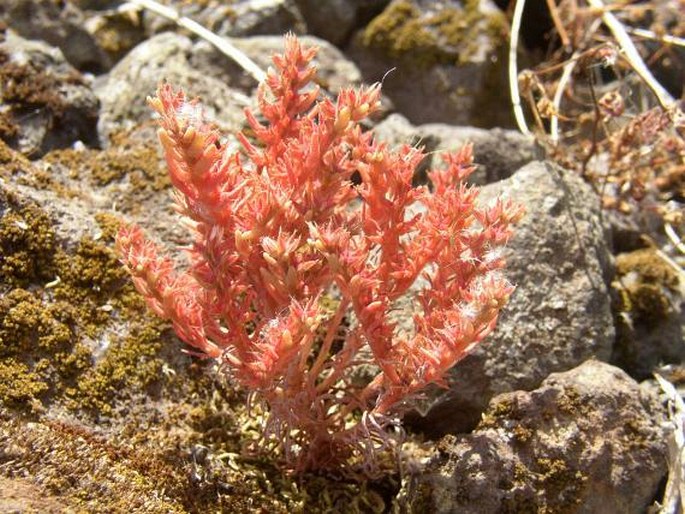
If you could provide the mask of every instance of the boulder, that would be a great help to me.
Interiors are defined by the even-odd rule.
[[[534,389],[551,373],[571,369],[591,357],[609,361],[615,334],[608,283],[613,271],[605,229],[601,222],[598,196],[577,175],[546,162],[535,161],[523,167],[510,178],[482,188],[480,200],[486,202],[502,195],[524,205],[526,213],[504,252],[507,263],[507,276],[518,287],[501,313],[496,330],[449,372],[449,391],[432,394],[419,408],[427,416],[409,415],[409,419],[415,426],[432,434],[469,431],[476,425],[490,398],[502,392]]]
[[[621,370],[605,363],[591,360],[570,371],[551,375],[536,389],[530,392],[519,391],[500,395],[492,400],[481,422],[472,434],[460,436],[447,436],[438,444],[436,452],[422,471],[413,475],[407,488],[407,496],[413,512],[480,514],[508,512],[643,513],[654,500],[666,471],[666,434],[660,423],[664,418],[665,411],[655,396],[649,394]]]
[[[108,75],[96,83],[95,90],[102,104],[99,128],[103,145],[107,146],[109,137],[118,130],[127,129],[152,117],[153,112],[146,103],[146,98],[154,94],[159,84],[164,81],[171,83],[175,88],[183,87],[189,98],[200,97],[204,116],[215,122],[224,129],[235,130],[239,128],[243,120],[243,108],[250,103],[249,99],[242,93],[227,86],[224,82],[193,65],[190,58],[193,51],[193,43],[187,37],[173,33],[163,33],[149,39],[137,46],[111,70]]]
[[[4,40],[0,44],[0,137],[16,149],[33,158],[39,157],[49,150],[67,147],[79,141],[88,145],[97,145],[98,100],[91,88],[89,81],[68,63],[59,49],[38,41],[26,40],[9,29]]]
[[[72,2],[57,2],[50,0],[5,0],[0,5],[0,19],[24,38],[41,40],[52,46],[59,48],[68,62],[80,71],[98,73],[107,70],[111,64],[107,55],[99,47],[95,39],[85,28],[86,15]]]
[[[512,126],[512,121],[508,95],[501,93],[508,90],[504,63],[506,23],[504,15],[488,0],[481,0],[474,2],[423,0],[394,0],[355,37],[345,51],[359,66],[367,82],[383,81],[384,93],[389,96],[397,110],[415,124],[437,122],[484,127],[489,126]]]

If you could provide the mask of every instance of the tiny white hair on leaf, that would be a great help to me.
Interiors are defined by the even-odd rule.
[[[498,260],[503,257],[503,251],[502,247],[496,247],[491,249],[486,252],[483,259],[486,264],[489,264]]]
[[[191,124],[201,123],[204,119],[204,115],[202,107],[199,103],[195,102],[188,101],[184,101],[176,110],[176,117],[181,120],[185,121]]]
[[[469,302],[470,303],[465,303],[459,306],[459,311],[462,316],[467,319],[472,320],[476,318],[479,312],[479,310],[473,303]]]

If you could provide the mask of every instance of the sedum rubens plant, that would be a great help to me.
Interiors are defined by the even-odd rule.
[[[343,90],[335,101],[319,97],[319,89],[313,86],[315,49],[301,47],[295,36],[287,36],[284,54],[273,57],[274,67],[257,93],[263,123],[247,109],[246,116],[255,140],[240,133],[241,152],[223,143],[217,130],[198,116],[198,104],[164,84],[150,103],[159,114],[159,132],[175,193],[176,207],[193,233],[188,269],[179,271],[136,226],[123,226],[118,236],[117,249],[138,290],[156,314],[171,321],[178,336],[194,349],[193,353],[217,360],[235,381],[267,405],[266,438],[281,446],[289,467],[298,471],[353,466],[372,466],[377,451],[393,443],[389,428],[408,399],[432,383],[442,384],[448,370],[493,329],[498,313],[514,289],[500,273],[504,263],[500,252],[522,210],[512,203],[500,201],[485,209],[476,205],[478,191],[463,181],[473,171],[471,146],[445,156],[445,167],[429,173],[433,188],[412,187],[412,176],[424,153],[408,145],[393,150],[361,130],[359,122],[379,109],[380,86]],[[413,334],[402,333],[388,318],[394,304],[422,274],[429,285],[418,293]],[[365,381],[360,379],[359,367],[372,363],[378,374]]]

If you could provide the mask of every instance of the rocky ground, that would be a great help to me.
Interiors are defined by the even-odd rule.
[[[234,389],[210,363],[186,356],[169,326],[149,315],[113,252],[113,238],[121,220],[137,221],[164,244],[183,244],[186,236],[168,202],[170,187],[146,99],[163,79],[201,98],[207,115],[229,133],[244,129],[243,107],[254,105],[256,82],[231,60],[162,17],[113,0],[6,0],[0,7],[0,512],[450,512],[469,513],[530,512],[639,513],[658,508],[668,476],[673,428],[666,399],[652,375],[655,370],[676,385],[685,385],[682,270],[664,253],[657,220],[645,209],[628,216],[602,210],[597,192],[577,175],[550,163],[532,141],[513,131],[503,61],[507,20],[489,1],[285,0],[174,0],[167,3],[224,37],[266,70],[286,31],[302,34],[304,43],[318,45],[319,84],[332,95],[343,86],[383,80],[385,114],[371,123],[378,137],[391,143],[420,142],[433,152],[473,141],[483,199],[506,193],[528,211],[506,251],[510,278],[518,286],[493,335],[451,371],[451,389],[430,391],[405,418],[407,438],[397,465],[372,480],[311,475],[291,477],[256,449],[260,437],[259,406],[248,412],[245,393]],[[412,303],[409,298],[397,318],[409,322]],[[416,175],[419,182],[433,162],[432,153]]]

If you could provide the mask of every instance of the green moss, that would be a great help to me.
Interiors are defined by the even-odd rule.
[[[144,390],[161,376],[162,360],[157,356],[161,348],[160,333],[166,325],[145,315],[144,301],[135,291],[111,246],[117,222],[115,217],[102,215],[98,218],[103,231],[98,241],[86,237],[80,240],[74,249],[67,249],[57,242],[50,218],[30,201],[21,203],[10,194],[0,190],[6,207],[0,222],[0,248],[5,256],[0,267],[0,278],[12,287],[0,300],[0,354],[7,391],[0,395],[0,399],[14,407],[21,406],[19,399],[47,402],[68,400],[69,406],[107,413],[118,398]],[[111,325],[115,314],[117,320],[131,319],[130,333],[125,338],[113,337],[103,357],[93,367],[92,341],[98,341]]]
[[[480,11],[478,0],[467,0],[462,8],[444,8],[434,13],[424,13],[412,2],[408,0],[392,3],[368,25],[363,34],[362,42],[365,46],[382,51],[391,57],[408,59],[419,66],[428,67],[438,64],[458,64],[470,62],[472,56],[479,51],[478,45],[483,43],[479,36],[488,35],[496,41],[500,41],[505,23],[504,17],[494,14],[487,16]]]
[[[534,435],[534,430],[524,425],[517,424],[517,425],[513,427],[512,432],[513,437],[516,442],[522,444],[527,443],[531,440]]]
[[[170,498],[163,486],[167,486],[175,492],[180,484],[188,483],[183,465],[173,465],[141,449],[129,452],[118,448],[77,427],[54,422],[38,422],[27,425],[15,420],[0,420],[0,439],[12,444],[12,459],[6,467],[9,475],[33,477],[49,492],[56,494],[75,507],[78,512],[100,513],[119,512],[180,513],[187,512],[180,503]]]
[[[114,242],[117,234],[122,223],[122,220],[116,216],[110,213],[98,213],[93,217],[102,231],[101,236],[101,240],[108,242]]]
[[[25,287],[28,283],[54,279],[55,268],[52,258],[57,249],[54,231],[51,222],[46,214],[34,205],[21,202],[12,194],[0,189],[0,208],[4,207],[4,212],[0,213],[0,253],[3,257],[0,261],[0,281],[11,286]]]
[[[426,29],[421,22],[421,11],[410,2],[396,2],[391,5],[368,25],[363,36],[363,45],[383,50],[392,57],[402,57],[408,54],[417,57],[422,54],[433,55],[437,47],[437,37]]]
[[[670,343],[675,334],[679,333],[678,306],[681,296],[679,274],[655,249],[648,248],[621,254],[616,257],[616,279],[612,282],[613,306],[616,328],[616,341],[613,352],[612,361],[640,380],[650,376],[654,366],[666,362],[676,363],[681,361],[677,348]]]
[[[43,381],[39,375],[31,370],[28,365],[11,358],[6,359],[0,359],[0,402],[4,405],[12,407],[25,408],[31,406],[37,397],[41,395],[48,389],[48,385]]]
[[[112,342],[107,350],[103,359],[80,376],[78,380],[77,393],[71,406],[83,408],[101,414],[110,415],[113,399],[139,391],[143,391],[152,384],[162,378],[163,361],[159,357],[162,344],[160,335],[164,327],[161,322],[154,320],[142,326],[135,326],[129,335],[122,340]]]
[[[3,111],[0,114],[0,140],[10,141],[14,141],[17,136],[19,132],[19,127],[12,117],[7,112]]]
[[[0,139],[0,165],[5,165],[13,161],[15,153],[9,146]],[[0,120],[0,125],[2,123]]]
[[[509,419],[516,410],[516,405],[514,399],[508,396],[500,398],[496,403],[490,403],[489,407],[483,414],[481,420],[476,429],[483,429],[494,428],[498,426],[502,418]]]
[[[24,109],[49,109],[54,115],[62,115],[67,107],[64,99],[59,93],[64,82],[58,80],[51,73],[39,68],[33,62],[19,63],[10,60],[5,52],[0,51],[0,82],[5,85],[0,91],[0,99],[7,105],[16,105]],[[75,72],[64,77],[65,82],[71,84],[84,85],[83,78]]]
[[[94,159],[91,173],[94,183],[101,186],[123,178],[129,176],[134,187],[149,185],[152,189],[157,191],[166,187],[170,184],[165,170],[161,169],[158,155],[154,147],[142,146],[136,146],[131,148],[125,148],[117,147],[101,153]]]
[[[565,460],[557,458],[538,458],[533,467],[535,490],[545,490],[545,494],[541,498],[540,512],[571,512],[582,500],[582,493],[588,478],[583,473],[570,467]]]
[[[627,313],[634,322],[641,322],[651,326],[667,318],[673,311],[670,295],[678,292],[679,284],[679,278],[677,272],[652,249],[644,249],[617,256],[616,261],[617,277],[618,281],[614,286],[619,292],[619,312]]]
[[[76,309],[72,305],[65,302],[46,302],[35,294],[22,289],[14,289],[0,299],[0,361],[4,366],[5,383],[8,388],[19,391],[22,396],[29,396],[34,403],[67,394],[72,391],[75,378],[91,366],[91,352],[83,343],[79,342],[76,331],[77,315]],[[19,407],[29,407],[15,402],[10,406]],[[3,403],[10,398],[6,395],[2,395]]]
[[[100,18],[100,22],[92,32],[100,48],[110,56],[113,62],[117,62],[135,46],[143,40],[144,34],[144,28],[142,27],[141,18],[128,12],[122,12],[118,13],[110,13]]]
[[[578,505],[582,500],[588,477],[576,469],[562,458],[548,457],[538,457],[528,463],[520,461],[515,463],[512,477],[513,481],[509,488],[514,493],[505,499],[502,506],[502,512],[531,513],[565,513],[576,512]],[[530,495],[529,491],[535,491],[534,495]]]
[[[0,355],[10,355],[18,353],[42,352],[51,353],[65,349],[73,342],[75,317],[74,308],[69,304],[61,302],[44,305],[34,294],[22,289],[14,289],[0,299]]]
[[[619,255],[616,260],[616,271],[619,276],[625,276],[632,272],[637,272],[640,276],[642,282],[647,283],[659,284],[675,291],[679,285],[679,276],[675,270],[651,248],[647,248]]]
[[[127,193],[117,199],[117,203],[123,210],[133,212],[140,208],[141,203],[161,191],[170,187],[171,183],[166,169],[155,145],[144,144],[131,139],[128,132],[121,132],[112,136],[111,146],[105,150],[97,150],[87,149],[83,150],[63,149],[51,151],[42,159],[47,165],[47,169],[56,176],[65,176],[74,181],[85,180],[95,187],[113,186],[115,192],[119,184],[127,184]]]

